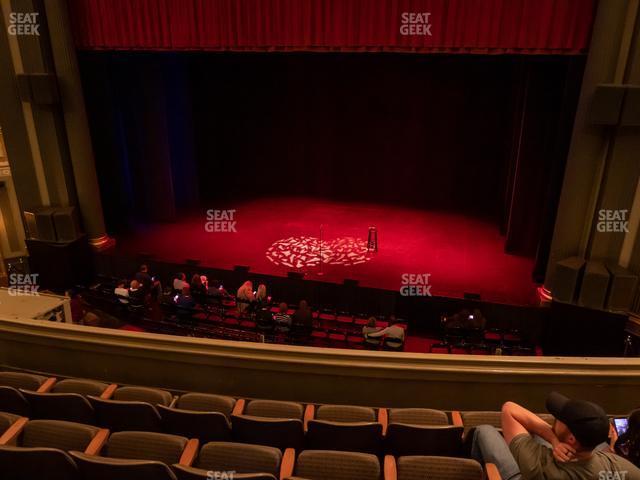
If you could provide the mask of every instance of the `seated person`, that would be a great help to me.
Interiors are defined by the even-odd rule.
[[[125,305],[129,303],[129,290],[125,287],[126,283],[124,280],[119,282],[114,290],[114,294],[118,297],[119,302]]]
[[[135,278],[139,283],[141,288],[145,291],[149,290],[152,284],[152,280],[151,276],[148,271],[148,266],[144,264],[140,266],[139,271],[135,274]]]
[[[137,280],[132,280],[130,283],[130,287],[128,292],[129,302],[129,306],[133,308],[142,308],[144,305],[145,294],[139,281]]]
[[[365,342],[366,346],[377,347],[380,345],[380,340],[379,336],[374,337],[370,337],[369,334],[379,332],[381,329],[376,326],[376,318],[372,316],[368,319],[368,323],[362,328],[362,332]]]
[[[162,301],[163,291],[162,285],[160,281],[157,277],[152,277],[152,283],[150,291],[150,299],[155,302],[159,303]]]
[[[286,303],[279,303],[279,309],[277,313],[273,317],[273,321],[275,325],[275,331],[281,333],[288,333],[290,330],[292,324],[292,320],[291,316],[287,314],[288,307]]]
[[[610,429],[609,419],[601,407],[593,403],[580,400],[571,400],[553,391],[546,400],[547,410],[556,418],[552,426],[527,409],[513,402],[506,402],[502,408],[502,434],[492,426],[482,425],[476,428],[473,439],[471,456],[478,461],[495,464],[503,480],[590,480],[603,478],[602,472],[606,472],[608,478],[640,479],[640,470],[628,461],[610,451],[606,444]]]
[[[405,329],[396,323],[395,316],[390,319],[392,323],[387,327],[376,332],[367,333],[367,338],[377,338],[385,336],[384,342],[386,347],[387,346],[394,349],[402,349],[404,345],[405,335]]]
[[[179,294],[174,297],[174,303],[179,307],[187,309],[192,309],[196,307],[196,302],[191,295],[191,292],[189,286],[184,286],[182,290]]]
[[[640,467],[640,409],[633,410],[628,418],[628,426],[626,431],[618,437],[616,432],[615,435],[615,440],[614,451],[619,455],[625,458],[638,467]]]
[[[177,276],[173,280],[172,289],[177,293],[182,291],[183,287],[188,285],[188,282],[186,282],[186,275],[183,273],[178,273]]]
[[[253,285],[251,281],[247,281],[237,290],[237,309],[239,313],[245,313],[250,309],[251,303],[255,301],[255,298],[253,290]]]
[[[202,282],[200,274],[194,274],[191,279],[190,288],[191,294],[197,296],[206,294],[206,289]]]
[[[229,296],[228,292],[224,288],[220,281],[214,279],[207,282],[208,287],[207,290],[207,295],[214,297],[227,297]]]
[[[265,284],[259,284],[255,297],[255,301],[257,302],[258,306],[264,306],[269,304],[269,299],[267,295],[267,291],[266,286]]]
[[[313,320],[311,308],[310,308],[305,300],[301,300],[298,308],[295,312],[292,317],[292,325],[291,323],[292,330],[294,330],[298,333],[305,335],[310,335],[313,329]]]
[[[264,333],[272,331],[274,328],[274,320],[273,316],[270,311],[268,307],[264,307],[259,309],[256,313],[256,323],[257,329]]]

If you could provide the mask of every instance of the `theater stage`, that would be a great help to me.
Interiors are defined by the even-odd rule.
[[[500,236],[497,225],[483,220],[451,213],[428,211],[386,205],[338,202],[309,198],[261,198],[259,199],[209,207],[217,210],[208,216],[206,210],[183,217],[174,223],[139,225],[134,233],[118,236],[117,251],[130,255],[148,253],[163,261],[181,263],[188,259],[200,259],[201,265],[214,268],[231,269],[236,265],[246,265],[255,273],[286,276],[288,271],[300,271],[313,280],[341,283],[345,278],[358,280],[361,286],[399,291],[405,274],[427,275],[431,295],[459,298],[466,292],[479,293],[485,301],[522,305],[536,305],[536,286],[531,279],[533,259],[504,254],[504,239]],[[366,245],[369,226],[376,226],[378,233],[378,253],[367,252]],[[323,261],[320,266],[320,244]]]

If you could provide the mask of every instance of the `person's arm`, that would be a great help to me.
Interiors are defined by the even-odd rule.
[[[521,406],[513,402],[507,402],[502,406],[501,419],[502,429],[505,440],[509,445],[516,436],[523,434],[537,435],[551,444],[553,448],[553,453],[556,458],[561,461],[569,461],[575,453],[575,449],[567,444],[560,442],[550,425],[532,412]]]
[[[388,331],[388,329],[389,327],[386,328],[376,332],[370,333],[367,334],[368,337],[377,338],[385,335]]]

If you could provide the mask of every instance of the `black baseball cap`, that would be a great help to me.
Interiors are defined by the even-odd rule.
[[[594,403],[582,400],[572,400],[557,392],[552,392],[548,397],[546,401],[546,408],[554,417],[566,425],[573,435],[580,443],[584,448],[594,448],[598,445],[608,440],[610,428],[610,423],[607,415],[603,409],[598,405]]]

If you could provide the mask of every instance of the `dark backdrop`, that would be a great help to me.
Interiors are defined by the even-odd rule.
[[[81,52],[79,57],[108,226],[115,231],[127,228],[132,222],[172,220],[182,209],[215,208],[217,202],[263,195],[309,195],[348,200],[400,203],[420,208],[443,209],[492,219],[504,232],[508,251],[532,256],[543,253],[551,235],[583,65],[582,56],[434,55],[375,53],[186,53]]]

